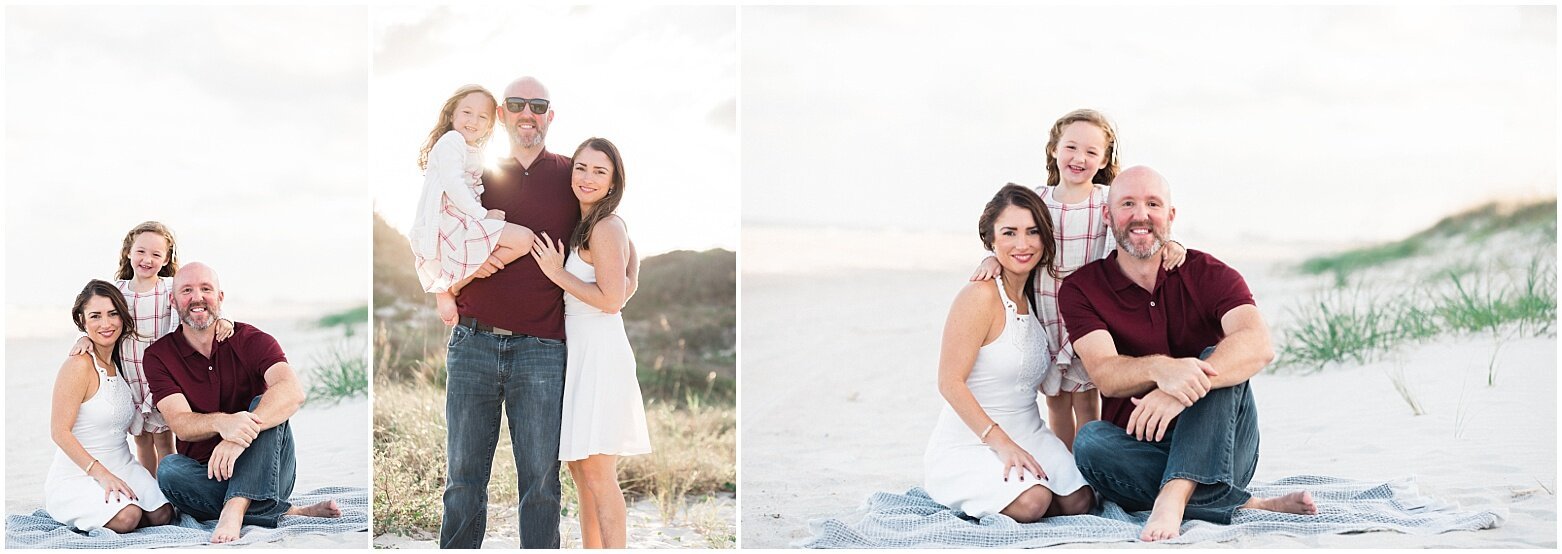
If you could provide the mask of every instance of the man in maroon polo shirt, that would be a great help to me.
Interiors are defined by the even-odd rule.
[[[248,324],[235,322],[233,335],[223,342],[214,341],[215,327],[224,297],[215,271],[202,263],[191,263],[182,267],[173,279],[173,304],[182,322],[179,328],[146,348],[145,367],[153,399],[177,437],[177,451],[158,463],[159,488],[178,509],[200,520],[218,520],[210,542],[223,543],[238,539],[243,523],[275,527],[283,514],[338,518],[341,514],[334,500],[305,507],[294,506],[287,502],[297,474],[289,419],[301,405],[305,396],[276,339]]]
[[[487,487],[502,414],[507,416],[517,474],[521,546],[525,548],[559,548],[560,487],[558,454],[565,359],[563,291],[551,282],[528,255],[503,267],[492,258],[457,298],[459,323],[453,328],[447,351],[447,480],[443,500],[445,510],[440,533],[440,548],[480,548],[486,527]],[[485,208],[503,210],[506,220],[536,234],[566,238],[580,219],[578,202],[571,189],[571,159],[545,150],[545,137],[554,115],[548,90],[534,77],[522,77],[507,85],[498,112],[512,147],[497,169],[484,173],[481,202]]]
[[[1305,490],[1269,500],[1252,497],[1246,490],[1256,468],[1259,442],[1257,410],[1247,381],[1274,358],[1268,330],[1241,275],[1203,251],[1188,250],[1183,265],[1168,271],[1162,267],[1161,247],[1168,239],[1175,214],[1167,181],[1148,167],[1133,167],[1121,173],[1110,186],[1107,220],[1119,246],[1107,258],[1085,265],[1066,279],[1058,294],[1059,309],[1078,355],[1103,397],[1102,418],[1080,428],[1073,447],[1080,470],[1098,493],[1130,511],[1152,510],[1140,537],[1144,542],[1178,537],[1183,518],[1228,523],[1237,508],[1258,509],[1303,514],[1317,513],[1313,501]]]

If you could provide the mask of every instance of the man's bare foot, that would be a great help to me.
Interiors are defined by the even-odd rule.
[[[1243,508],[1303,515],[1317,515],[1317,507],[1309,492],[1305,491],[1298,491],[1278,497],[1265,499],[1252,498],[1244,504]]]
[[[286,515],[304,516],[326,518],[334,518],[341,517],[342,513],[336,501],[332,500],[327,500],[308,506],[292,506],[287,510]]]
[[[250,503],[250,499],[242,497],[235,497],[228,500],[224,505],[210,540],[214,544],[220,544],[235,541],[240,537],[242,524],[244,515]]]
[[[448,325],[453,326],[458,322],[459,316],[457,307],[454,295],[447,293],[438,293],[436,296],[436,313],[443,322]]]
[[[1158,506],[1151,514],[1140,535],[1140,541],[1150,542],[1175,538],[1180,536],[1180,526],[1182,522],[1182,510],[1162,509]]]

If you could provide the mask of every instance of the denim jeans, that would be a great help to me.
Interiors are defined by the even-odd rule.
[[[1074,443],[1076,462],[1087,481],[1104,498],[1114,501],[1128,511],[1150,510],[1159,491],[1171,479],[1184,478],[1198,483],[1184,512],[1184,518],[1228,524],[1236,510],[1252,496],[1245,490],[1254,475],[1258,458],[1259,438],[1256,406],[1248,381],[1234,386],[1213,390],[1177,416],[1175,428],[1161,441],[1139,441],[1121,427],[1104,420],[1092,421],[1078,430]]]
[[[452,329],[447,356],[447,481],[443,498],[445,511],[440,532],[440,548],[480,548],[486,531],[487,488],[499,432],[501,408],[507,417],[517,472],[521,548],[559,548],[559,526],[561,496],[558,455],[566,351],[563,341],[520,335],[500,336],[459,325]]]
[[[235,462],[233,476],[225,482],[207,478],[207,465],[180,454],[169,455],[159,462],[157,474],[160,489],[175,507],[199,520],[218,520],[224,503],[235,497],[250,498],[251,502],[243,519],[243,524],[276,527],[280,518],[292,505],[287,501],[295,484],[296,474],[295,448],[289,422],[285,421],[273,428],[261,431]],[[256,396],[248,408],[253,412],[262,397]]]

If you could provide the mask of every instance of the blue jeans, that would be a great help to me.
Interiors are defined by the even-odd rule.
[[[1161,441],[1140,441],[1113,423],[1102,420],[1092,421],[1078,430],[1074,444],[1076,461],[1084,477],[1101,496],[1117,503],[1128,511],[1150,510],[1159,491],[1169,480],[1183,478],[1198,483],[1184,512],[1184,518],[1228,524],[1237,509],[1252,497],[1246,490],[1254,474],[1258,458],[1259,438],[1256,406],[1248,381],[1234,386],[1213,390],[1177,416],[1175,428]]]
[[[169,455],[159,462],[157,474],[160,489],[175,507],[199,520],[218,520],[224,503],[236,497],[250,498],[251,502],[243,519],[243,524],[276,527],[280,518],[292,506],[288,501],[296,480],[296,462],[293,438],[288,421],[261,432],[235,461],[233,476],[226,482],[207,478],[207,465],[180,454]],[[253,411],[260,402],[260,396],[255,396],[248,410]]]
[[[500,336],[457,325],[452,331],[447,354],[447,481],[443,498],[445,511],[440,533],[440,548],[480,548],[486,531],[487,488],[499,432],[501,408],[507,417],[517,471],[521,547],[558,549],[561,494],[558,456],[566,350],[563,341],[520,335]]]

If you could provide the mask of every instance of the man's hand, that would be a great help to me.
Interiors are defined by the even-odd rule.
[[[1186,408],[1208,393],[1211,387],[1210,377],[1217,376],[1218,372],[1207,362],[1194,358],[1167,359],[1152,370],[1154,380],[1158,389],[1167,393]]]
[[[246,449],[258,435],[261,423],[260,419],[248,411],[243,411],[218,418],[213,427],[225,441],[231,441]]]
[[[487,278],[505,267],[504,263],[494,256],[490,255],[479,269],[475,271],[473,275],[477,278]]]
[[[215,447],[209,459],[207,477],[221,481],[225,481],[232,478],[235,465],[237,460],[247,447],[232,441],[224,440]]]
[[[1131,413],[1126,430],[1138,440],[1162,440],[1169,425],[1186,408],[1181,403],[1163,390],[1157,389],[1151,391],[1142,398],[1130,398],[1136,408]]]

